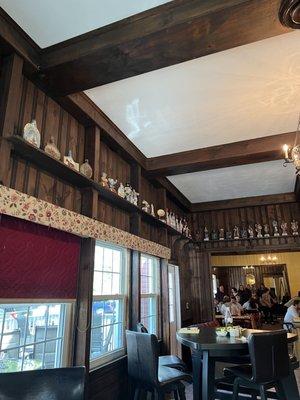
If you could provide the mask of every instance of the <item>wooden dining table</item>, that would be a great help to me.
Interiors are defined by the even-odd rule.
[[[190,348],[192,357],[193,371],[193,400],[211,400],[215,399],[215,362],[224,362],[235,363],[237,358],[240,359],[245,356],[249,355],[247,337],[252,333],[263,332],[263,330],[246,329],[242,331],[242,338],[236,338],[228,336],[222,337],[216,335],[216,328],[210,327],[200,328],[199,333],[187,333],[186,329],[184,333],[177,331],[177,339],[181,344]],[[296,379],[293,370],[290,375],[281,382],[288,400],[300,400]],[[289,343],[297,341],[297,335],[292,333],[287,333]]]

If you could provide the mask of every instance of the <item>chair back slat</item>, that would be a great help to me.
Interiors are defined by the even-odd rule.
[[[158,358],[159,356],[158,341],[156,336],[152,334],[142,333],[140,332],[126,331],[127,349],[128,369],[128,373],[131,378],[138,381],[141,381],[152,386],[158,384]]]
[[[276,381],[289,375],[289,361],[287,337],[286,331],[280,331],[257,333],[251,334],[249,340],[249,350],[253,372],[253,378],[256,383],[263,383]]]

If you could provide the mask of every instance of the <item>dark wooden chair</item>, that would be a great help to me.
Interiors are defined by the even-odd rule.
[[[290,361],[288,351],[287,335],[285,331],[275,331],[271,332],[257,333],[250,335],[249,342],[249,351],[251,364],[240,365],[232,367],[225,368],[224,371],[225,376],[234,376],[233,396],[233,400],[237,400],[240,386],[259,391],[261,400],[267,400],[266,393],[267,389],[275,388],[278,398],[282,400],[286,400],[281,384],[281,380],[287,377],[290,373]]]
[[[28,371],[12,373],[0,373],[0,400],[37,400],[44,399],[67,400],[84,400],[84,394],[85,372],[85,367],[76,367],[72,368],[67,368],[49,369]]]
[[[177,369],[159,365],[158,358],[158,353],[159,347],[157,337],[152,334],[143,333],[130,331],[126,331],[128,368],[128,374],[134,386],[134,400],[138,400],[142,391],[147,391],[152,393],[152,400],[163,400],[166,393],[173,393],[176,400],[180,399],[185,400],[185,387],[181,381],[186,381],[191,382],[191,378],[188,374]]]
[[[183,360],[178,357],[179,356],[173,355],[162,355],[164,356],[159,356],[159,365],[178,369],[182,371],[186,371],[187,367]],[[142,323],[138,323],[137,326],[137,332],[145,333],[149,333],[147,329]]]

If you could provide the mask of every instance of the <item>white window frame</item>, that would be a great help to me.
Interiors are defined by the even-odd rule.
[[[91,359],[91,355],[89,355],[90,359],[90,371],[115,360],[125,355],[126,353],[125,336],[125,332],[128,327],[129,318],[128,317],[128,297],[129,277],[128,273],[129,257],[129,253],[127,249],[123,247],[113,244],[97,240],[96,245],[99,245],[105,248],[117,250],[121,252],[121,268],[124,268],[120,275],[123,276],[122,287],[123,294],[107,295],[93,295],[92,304],[96,301],[121,300],[123,305],[122,310],[123,322],[122,326],[123,330],[123,347],[114,351],[110,351],[94,359]],[[98,328],[92,326],[92,317],[91,319],[91,332],[90,337],[92,334],[92,330]],[[94,265],[94,272],[95,270],[95,263]]]
[[[155,299],[156,301],[156,314],[147,315],[146,318],[156,316],[156,331],[152,333],[154,333],[159,339],[161,336],[161,286],[160,263],[160,259],[156,257],[143,253],[141,255],[141,267],[142,265],[142,259],[143,257],[149,259],[150,259],[154,262],[157,263],[157,268],[154,269],[153,281],[155,282],[155,285],[152,285],[152,287],[156,286],[157,291],[156,292],[146,293],[142,293],[142,291],[140,288],[140,299]],[[142,273],[140,273],[140,281],[142,278]],[[141,323],[142,321],[142,315],[141,317]]]
[[[0,303],[2,307],[3,306],[7,306],[9,307],[18,304],[24,304],[29,306],[40,305],[63,304],[65,307],[64,319],[63,324],[63,330],[61,352],[61,363],[59,367],[67,367],[71,365],[72,359],[72,354],[71,350],[72,346],[72,338],[74,326],[75,300],[63,299],[1,299]],[[11,350],[17,348],[21,349],[21,348],[32,345],[42,343],[46,343],[50,340],[40,340],[42,341],[28,343],[25,345],[21,345],[8,349]],[[4,327],[0,326],[0,351],[1,353],[2,336],[2,331]],[[50,341],[55,341],[55,339],[51,339]],[[4,320],[3,323],[4,326]]]

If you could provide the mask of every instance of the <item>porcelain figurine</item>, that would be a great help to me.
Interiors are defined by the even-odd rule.
[[[170,224],[170,214],[168,209],[166,209],[166,222],[169,226]]]
[[[268,224],[264,224],[263,226],[264,232],[264,237],[266,238],[270,237],[269,230],[269,226]]]
[[[109,187],[108,182],[107,173],[105,172],[103,172],[101,176],[101,183],[100,181],[101,186],[107,188]]]
[[[125,197],[127,201],[132,202],[132,188],[130,184],[128,183],[126,183],[124,189],[125,193]]]
[[[93,173],[92,167],[90,165],[88,161],[88,159],[86,159],[84,163],[80,166],[80,172],[84,175],[89,178],[91,178]]]
[[[61,156],[61,154],[57,147],[55,143],[54,138],[55,137],[51,136],[49,141],[47,143],[44,149],[46,153],[50,155],[54,158],[58,160],[60,160]]]
[[[132,191],[131,198],[131,202],[135,205],[137,206],[138,204],[138,199],[139,193],[136,192],[134,188]]]
[[[220,228],[219,231],[219,240],[222,241],[225,239],[225,233],[224,228]]]
[[[112,192],[117,193],[116,189],[115,187],[118,181],[112,178],[108,178],[108,182],[109,188]]]
[[[287,233],[288,225],[286,222],[282,222],[280,228],[281,226],[282,232],[282,236],[288,236],[288,231]]]
[[[142,210],[148,213],[150,212],[150,204],[145,200],[143,200],[142,203]]]
[[[23,138],[35,147],[40,148],[41,140],[41,136],[39,131],[37,127],[36,120],[33,119],[33,120],[25,125],[23,131]]]
[[[218,240],[218,234],[214,229],[211,234],[212,241],[213,240]]]
[[[229,229],[229,231],[226,231],[226,239],[228,240],[232,240],[232,233]]]
[[[240,236],[239,227],[235,225],[233,231],[233,235],[235,240],[241,239],[240,238]]]
[[[254,238],[254,230],[252,226],[250,225],[249,224],[248,229],[249,238],[252,238],[250,239]]]
[[[165,215],[166,217],[166,212],[162,209],[158,209],[157,212],[157,214],[159,218],[161,221],[166,222]]]
[[[299,235],[298,230],[298,222],[294,220],[291,222],[291,226],[292,234],[293,236],[297,236]]]
[[[120,184],[117,192],[120,197],[125,198],[125,192],[123,183],[121,182]]]
[[[195,240],[196,242],[200,242],[201,240],[201,233],[198,231],[196,231],[195,234]]]
[[[183,230],[183,221],[181,218],[179,221],[179,229],[178,229],[181,234]]]
[[[280,236],[279,232],[278,223],[276,220],[273,220],[272,224],[273,228],[273,235],[276,237]]]
[[[204,241],[209,241],[210,240],[209,237],[209,232],[206,226],[205,225],[204,232]]]
[[[150,214],[155,217],[156,216],[155,213],[154,206],[151,202],[150,209]]]
[[[77,171],[79,171],[79,163],[76,163],[73,158],[71,149],[69,151],[68,156],[64,156],[63,162],[69,167],[76,170]]]
[[[241,230],[241,238],[243,239],[247,239],[248,237],[248,232],[246,227],[244,223]]]
[[[263,237],[262,232],[262,228],[261,224],[257,223],[256,225],[255,223],[255,229],[257,233],[257,238],[261,238]]]

